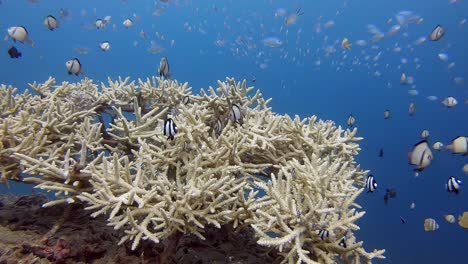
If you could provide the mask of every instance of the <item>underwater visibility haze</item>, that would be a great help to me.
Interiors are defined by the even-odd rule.
[[[28,84],[45,83],[52,76],[58,86],[64,82],[78,83],[87,78],[103,89],[99,84],[129,76],[131,80],[145,79],[155,76],[167,87],[178,87],[187,82],[192,94],[201,94],[193,100],[167,92],[187,105],[195,103],[213,105],[220,98],[229,98],[218,107],[229,107],[225,113],[221,109],[218,118],[205,133],[223,138],[222,134],[239,127],[247,128],[249,103],[242,93],[235,95],[223,86],[236,86],[230,77],[261,90],[263,98],[273,98],[268,105],[275,114],[308,118],[315,115],[318,119],[331,120],[336,127],[351,131],[356,127],[360,152],[351,160],[367,173],[352,185],[363,190],[355,200],[365,214],[353,223],[359,227],[353,234],[366,250],[385,249],[384,258],[373,258],[372,263],[466,263],[468,243],[468,211],[468,73],[468,1],[454,0],[407,1],[401,0],[290,0],[164,0],[110,0],[102,1],[0,0],[0,28],[4,33],[0,42],[0,83],[18,88],[18,94],[30,89],[31,94],[38,95]],[[156,128],[166,148],[191,132],[182,122],[187,106],[169,109],[174,118],[165,117]],[[0,185],[1,194],[29,195],[33,186],[9,180]],[[200,89],[208,93],[209,86],[218,87],[219,98],[208,103]],[[313,237],[314,241],[329,240],[324,228]],[[106,116],[106,124],[122,118],[132,116],[125,113],[121,116]],[[338,239],[331,248],[340,254],[343,240]],[[277,243],[274,235],[271,241],[261,237],[262,246]],[[4,111],[0,117],[5,130],[8,113]],[[143,101],[139,98],[128,100],[132,106]],[[259,152],[254,155],[270,157],[270,151]],[[82,199],[88,202],[98,198],[84,195]],[[148,144],[135,139],[132,146]],[[151,110],[144,107],[143,120]],[[343,238],[347,239],[347,230],[341,230]],[[320,226],[327,226],[327,222],[321,218]],[[186,137],[196,142],[196,135]],[[265,226],[253,227],[258,232]],[[228,99],[237,98],[240,102],[232,102]],[[185,146],[178,151],[187,151]]]

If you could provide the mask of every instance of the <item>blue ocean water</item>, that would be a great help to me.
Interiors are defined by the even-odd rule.
[[[0,27],[6,36],[8,27],[19,25],[26,27],[35,45],[15,43],[10,39],[0,42],[0,82],[25,90],[32,81],[43,82],[51,75],[59,82],[66,81],[74,82],[84,78],[66,74],[65,61],[78,57],[86,77],[105,82],[108,77],[129,76],[135,79],[155,75],[162,55],[168,58],[173,79],[191,84],[195,93],[229,76],[246,80],[271,98],[274,112],[304,117],[315,115],[323,119],[330,119],[345,128],[349,113],[355,116],[362,149],[357,161],[374,175],[379,185],[376,193],[364,193],[357,199],[367,213],[357,224],[362,228],[357,234],[367,250],[385,247],[387,259],[375,263],[464,263],[468,241],[468,231],[457,225],[447,223],[442,216],[450,213],[456,216],[468,210],[465,185],[458,196],[445,191],[445,181],[452,175],[467,182],[461,168],[468,160],[466,156],[454,155],[446,151],[433,151],[435,158],[431,166],[415,177],[406,154],[420,139],[421,130],[430,131],[429,142],[441,141],[446,145],[457,136],[468,136],[467,107],[468,92],[467,84],[454,84],[454,77],[468,78],[468,54],[466,50],[468,27],[463,20],[468,17],[468,1],[442,0],[413,1],[401,0],[353,0],[290,1],[262,0],[212,1],[169,0],[167,4],[160,1],[133,0],[123,1],[114,0],[98,1],[81,0],[51,1],[2,0],[0,6]],[[419,37],[427,37],[437,24],[442,24],[447,34],[439,41],[414,44]],[[395,15],[408,10],[416,19],[405,24],[393,35],[387,33],[393,25],[399,25]],[[43,26],[43,19],[50,14],[56,17],[61,25],[51,32]],[[400,85],[401,72],[414,78],[414,89],[420,93],[414,97],[407,93],[413,84]],[[424,218],[433,217],[441,227],[436,232],[424,232]],[[397,197],[385,205],[383,199],[386,188],[397,188]],[[460,103],[453,108],[446,108],[439,102],[450,94]],[[112,21],[103,29],[97,30],[93,22],[108,15]],[[382,39],[373,41],[367,25],[373,25],[384,34]],[[10,59],[6,51],[14,44],[23,55],[20,59]],[[268,37],[276,37],[282,43],[277,47],[266,47],[261,41]],[[28,187],[14,184],[11,191],[0,185],[1,192],[30,192]],[[285,25],[285,18],[300,9],[301,14],[295,24]],[[111,50],[103,53],[97,45],[102,41],[110,41]],[[354,46],[349,50],[342,50],[341,42],[346,36]],[[156,54],[148,53],[152,41],[164,50]],[[414,116],[408,116],[408,106],[411,101],[417,106]],[[127,17],[134,21],[134,27],[126,28],[121,24]],[[449,60],[445,63],[436,57],[440,53],[448,53]],[[392,110],[390,119],[384,120],[383,113],[386,108]],[[73,48],[88,49],[88,54],[78,54]],[[60,18],[60,9],[68,11],[70,16]],[[275,10],[279,8],[287,10],[285,17]],[[365,40],[368,45],[358,46],[356,40]],[[432,95],[439,97],[435,102],[425,98]],[[384,157],[378,157],[379,148],[384,148]],[[139,35],[142,30],[148,35],[146,40]],[[416,205],[415,211],[409,208],[413,201]],[[453,68],[447,69],[450,62],[456,63]],[[407,221],[401,224],[400,216]]]

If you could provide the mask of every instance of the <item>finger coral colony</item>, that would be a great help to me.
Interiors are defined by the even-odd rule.
[[[335,126],[333,122],[318,120],[316,116],[304,119],[274,113],[260,92],[242,82],[227,78],[224,82],[218,81],[218,88],[201,89],[199,94],[193,94],[187,83],[181,84],[176,81],[154,77],[131,82],[129,78],[97,84],[86,78],[77,84],[65,82],[57,86],[53,77],[41,84],[29,84],[32,90],[18,93],[18,89],[1,85],[0,91],[0,174],[2,182],[20,181],[32,184],[37,188],[55,193],[58,198],[42,205],[48,207],[63,203],[83,203],[94,218],[102,214],[108,218],[108,225],[121,232],[120,244],[128,242],[134,250],[143,239],[159,243],[179,233],[189,233],[205,240],[207,228],[228,226],[239,233],[248,228],[254,232],[259,245],[276,250],[281,261],[285,263],[333,263],[341,261],[356,263],[370,263],[373,258],[383,258],[384,250],[365,251],[353,232],[360,228],[354,223],[365,214],[354,200],[362,193],[367,173],[354,160],[360,149],[356,142],[363,138],[356,137],[357,128],[350,130]],[[178,126],[171,139],[164,135],[164,123],[169,119]]]

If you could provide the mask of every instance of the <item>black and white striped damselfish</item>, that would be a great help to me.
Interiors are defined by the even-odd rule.
[[[222,121],[218,118],[214,126],[214,130],[216,134],[216,135],[220,136],[224,128],[224,125]]]
[[[167,118],[164,124],[163,131],[164,135],[169,137],[167,138],[173,140],[175,135],[176,134],[178,130],[176,125],[174,121],[170,118]]]
[[[374,192],[377,188],[377,183],[372,174],[367,176],[366,185],[367,190],[368,188],[368,192]]]
[[[17,50],[16,47],[12,46],[8,51],[8,53],[10,57],[10,58],[15,59],[13,58],[18,58],[22,56],[22,53]]]
[[[387,188],[384,197],[385,204],[388,204],[389,199],[391,198],[395,198],[397,193],[396,189],[394,188]]]
[[[347,248],[346,240],[346,236],[345,236],[340,240],[339,245],[342,246],[343,248]]]
[[[234,122],[237,123],[241,124],[243,118],[242,109],[236,104],[232,104],[231,109],[229,115],[229,119]]]
[[[459,193],[459,189],[461,184],[462,184],[461,180],[454,178],[456,177],[450,176],[446,184],[446,190],[449,192],[455,192],[457,194]]]
[[[321,239],[322,240],[324,240],[329,237],[329,231],[327,230],[319,230],[318,229],[317,234]]]

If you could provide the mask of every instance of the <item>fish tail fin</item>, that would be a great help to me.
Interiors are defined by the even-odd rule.
[[[81,70],[76,74],[79,75],[80,75],[84,77],[89,77],[89,75],[87,74],[88,73],[82,70]]]
[[[25,43],[30,44],[34,47],[35,46],[35,42],[31,39],[29,37],[25,39]]]

